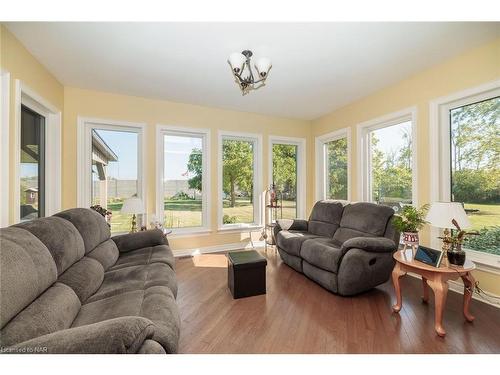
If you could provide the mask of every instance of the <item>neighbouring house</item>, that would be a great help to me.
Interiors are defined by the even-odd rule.
[[[93,174],[97,176],[98,182],[93,184],[93,189],[98,190],[98,195],[93,195],[99,197],[99,203],[102,207],[107,208],[108,196],[108,188],[107,167],[110,161],[118,161],[118,157],[115,153],[99,135],[96,131],[92,131],[92,167],[96,166],[92,170]]]
[[[38,201],[38,188],[31,187],[24,190],[25,194],[26,204],[36,204]]]

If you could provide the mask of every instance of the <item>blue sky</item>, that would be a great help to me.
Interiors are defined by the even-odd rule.
[[[189,156],[194,148],[202,149],[202,139],[198,137],[175,136],[171,135],[166,135],[164,139],[164,180],[186,180],[193,176],[187,172],[187,167]]]
[[[108,166],[108,175],[113,178],[125,180],[132,179],[137,179],[137,174],[138,154],[137,150],[138,136],[136,133],[110,130],[102,130],[100,129],[96,131],[118,157],[118,162],[110,162]]]
[[[385,153],[385,154],[391,151],[395,151],[401,148],[406,144],[403,139],[404,129],[411,133],[411,121],[408,121],[397,125],[391,126],[374,131],[375,135],[379,139],[379,143],[377,148]]]

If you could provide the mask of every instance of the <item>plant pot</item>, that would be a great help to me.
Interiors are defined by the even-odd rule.
[[[458,266],[463,266],[465,262],[466,258],[466,253],[462,249],[462,244],[460,243],[453,243],[452,246],[451,250],[447,252],[447,256],[449,264],[452,264]]]
[[[447,256],[449,263],[458,266],[463,266],[465,262],[466,258],[466,254],[465,251],[448,251]]]
[[[419,236],[418,232],[403,232],[403,244],[410,246],[414,246],[419,244]]]

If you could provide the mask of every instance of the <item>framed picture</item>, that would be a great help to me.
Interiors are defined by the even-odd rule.
[[[443,251],[437,250],[422,246],[418,246],[416,254],[414,259],[416,260],[435,267],[439,267],[444,253]]]

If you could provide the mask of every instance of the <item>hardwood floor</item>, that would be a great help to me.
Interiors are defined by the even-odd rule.
[[[392,284],[388,282],[369,292],[353,297],[343,297],[334,295],[284,264],[274,250],[268,250],[267,283],[267,294],[237,300],[233,299],[227,287],[227,267],[225,254],[207,254],[194,257],[178,259],[176,263],[179,286],[178,303],[182,321],[179,353],[500,353],[500,309],[476,300],[472,301],[471,311],[477,319],[472,323],[466,322],[462,314],[462,295],[449,291],[443,320],[448,335],[442,339],[434,332],[434,304],[432,294],[430,304],[421,303],[421,281],[411,277],[402,277],[403,307],[399,314],[393,313],[391,307],[395,297]]]

